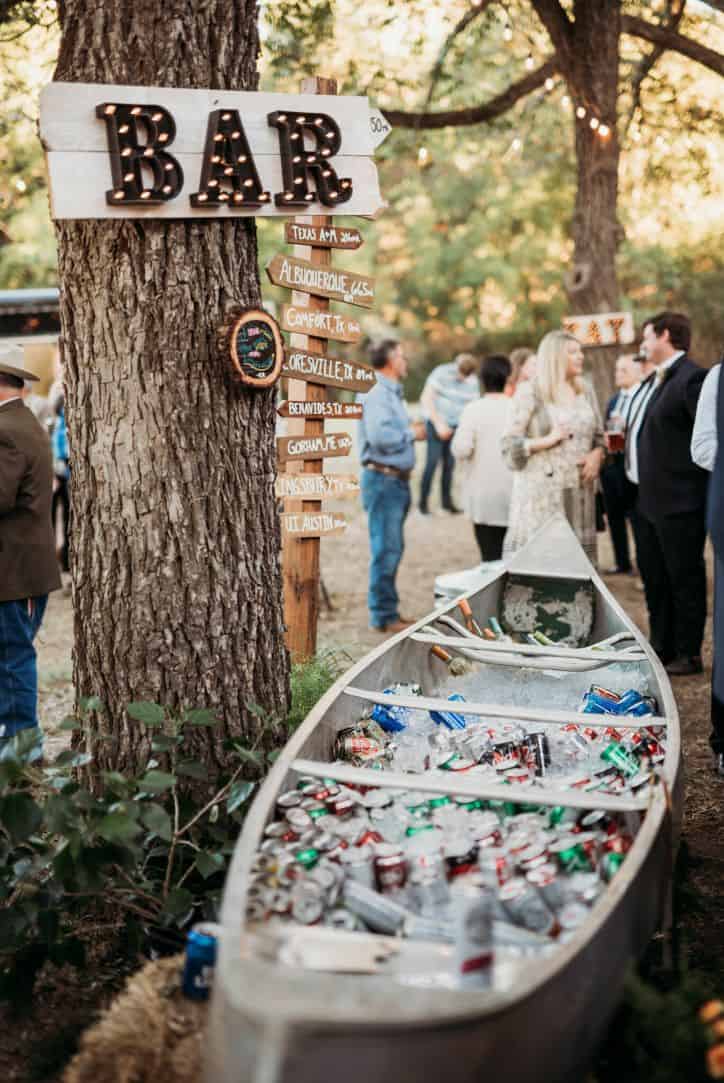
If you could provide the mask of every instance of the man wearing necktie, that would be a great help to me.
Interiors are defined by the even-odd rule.
[[[603,467],[600,477],[609,529],[615,556],[615,566],[605,574],[630,574],[632,570],[629,548],[627,521],[632,509],[631,488],[625,473],[623,451],[610,446],[609,462]],[[611,432],[624,433],[628,422],[629,413],[639,380],[638,366],[634,355],[621,355],[615,363],[615,383],[618,390],[608,403],[605,416],[607,434]]]
[[[627,473],[638,486],[636,513],[637,555],[649,614],[651,643],[671,676],[684,676],[702,672],[701,650],[706,612],[706,581],[704,556],[707,475],[691,458],[690,446],[699,395],[706,372],[687,357],[692,332],[687,316],[665,311],[645,322],[642,347],[648,361],[655,366],[655,373],[641,387],[631,406],[626,454]]]

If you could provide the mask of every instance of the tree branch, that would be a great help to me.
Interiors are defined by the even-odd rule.
[[[632,79],[632,101],[624,127],[627,132],[641,104],[641,95],[643,84],[653,68],[666,51],[666,47],[660,44],[654,47],[640,62],[637,66]],[[670,31],[676,31],[682,19],[687,0],[668,0],[667,7],[667,20],[663,27]]]
[[[531,0],[532,6],[549,35],[553,45],[559,55],[567,60],[571,46],[571,37],[572,25],[565,11],[558,0]]]
[[[518,101],[544,84],[546,79],[555,73],[558,67],[557,60],[553,55],[542,66],[488,101],[472,107],[436,113],[389,110],[382,110],[384,115],[393,127],[412,129],[439,129],[451,126],[471,125],[488,122],[505,113]]]
[[[490,7],[494,0],[481,0],[467,10],[455,26],[446,39],[430,74],[430,84],[423,108],[423,112],[427,113],[438,81],[441,75],[447,55],[455,40],[470,24]]]
[[[691,38],[661,26],[657,26],[635,16],[623,15],[621,19],[623,33],[646,40],[665,49],[675,51],[699,63],[724,77],[724,56]]]

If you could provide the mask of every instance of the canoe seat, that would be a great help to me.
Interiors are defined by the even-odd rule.
[[[501,599],[500,622],[505,632],[523,634],[537,631],[542,632],[555,642],[574,647],[583,647],[590,642],[595,616],[595,595],[593,583],[589,580],[536,577],[512,574],[506,576]]]

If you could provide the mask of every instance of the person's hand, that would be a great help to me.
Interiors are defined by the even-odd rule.
[[[573,433],[569,427],[563,427],[555,425],[547,436],[543,438],[546,442],[545,447],[549,450],[562,442],[572,437]]]
[[[448,426],[445,422],[435,423],[435,429],[439,439],[444,442],[450,440],[453,435],[453,429]]]
[[[603,452],[601,448],[596,448],[583,457],[579,462],[581,473],[581,481],[585,484],[593,484],[597,479],[601,468],[603,457]]]
[[[413,439],[417,441],[423,441],[427,439],[427,431],[425,421],[414,421],[411,425],[411,430],[413,435]]]

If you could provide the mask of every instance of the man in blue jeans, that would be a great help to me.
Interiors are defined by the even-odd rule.
[[[371,352],[371,363],[377,371],[377,385],[361,398],[364,408],[360,429],[361,462],[363,467],[361,483],[363,507],[367,513],[371,554],[368,597],[371,628],[384,633],[399,632],[411,623],[400,618],[399,600],[395,581],[404,546],[403,525],[411,503],[409,480],[415,463],[414,440],[426,438],[424,423],[410,423],[404,401],[402,381],[407,373],[407,361],[399,343],[394,340],[385,340]]]
[[[48,593],[61,586],[50,516],[53,477],[50,445],[46,432],[22,400],[23,380],[36,380],[37,376],[22,369],[23,353],[19,347],[0,347],[0,751],[19,731],[37,729],[37,665],[34,641],[45,611]]]

